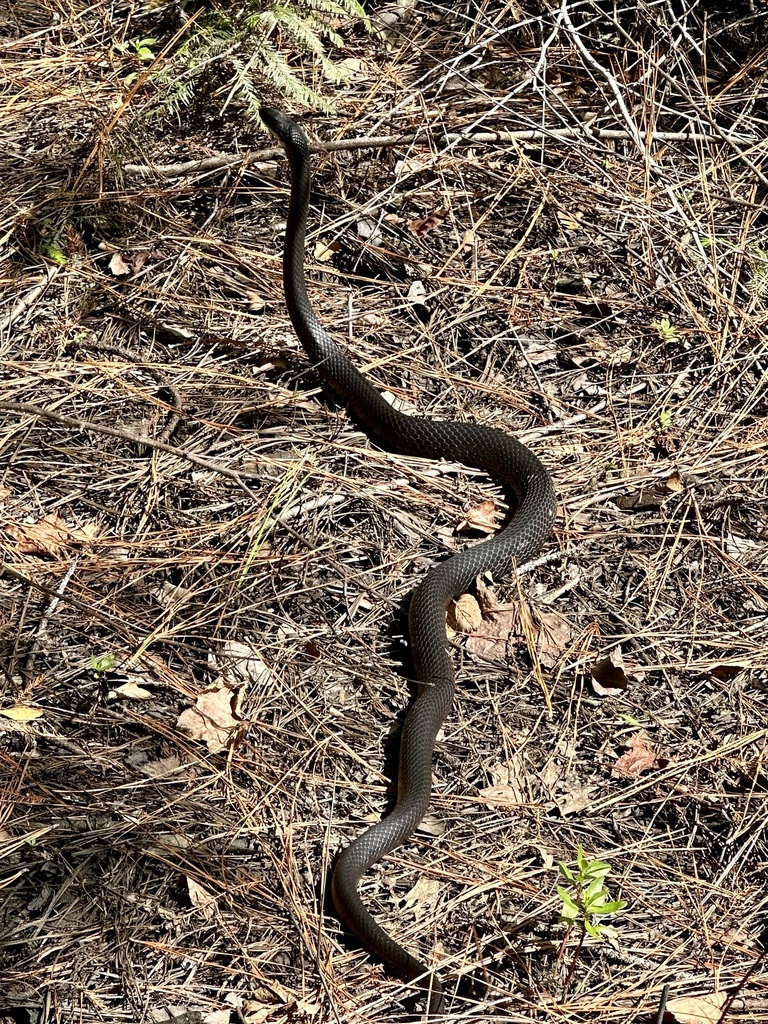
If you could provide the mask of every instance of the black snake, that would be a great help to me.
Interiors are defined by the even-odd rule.
[[[452,705],[455,675],[447,648],[445,610],[450,601],[467,590],[479,574],[490,570],[497,578],[536,554],[550,533],[557,501],[550,476],[540,461],[523,445],[496,428],[468,423],[435,421],[398,412],[359,372],[319,323],[306,292],[303,254],[311,184],[310,157],[306,136],[295,122],[278,110],[264,107],[261,120],[284,146],[291,168],[291,192],[285,239],[283,274],[286,305],[297,336],[315,366],[352,413],[376,439],[392,450],[411,455],[456,460],[487,471],[510,486],[518,504],[513,520],[491,540],[469,548],[432,568],[416,589],[410,602],[409,635],[419,691],[406,717],[401,735],[397,802],[392,812],[353,841],[340,855],[333,874],[332,895],[340,917],[365,946],[401,977],[415,981],[429,993],[429,1015],[444,1011],[443,987],[424,965],[390,937],[374,920],[359,898],[358,882],[371,865],[403,843],[414,831],[428,810],[431,792],[433,750],[438,731]]]

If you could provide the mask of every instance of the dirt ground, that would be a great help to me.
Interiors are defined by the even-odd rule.
[[[263,97],[296,113],[319,148],[306,261],[317,314],[364,372],[407,411],[502,426],[532,448],[552,473],[560,499],[554,535],[536,565],[502,579],[484,578],[449,616],[459,687],[435,754],[433,810],[415,837],[366,876],[362,896],[382,925],[436,968],[446,985],[450,1019],[551,1023],[768,1021],[768,625],[768,421],[767,16],[763,5],[552,3],[421,4],[379,36],[342,24],[350,81],[323,87],[333,112],[312,114],[263,85]],[[177,111],[159,111],[153,80],[120,43],[144,37],[170,44],[181,23],[174,7],[26,0],[0,10],[0,247],[0,1022],[393,1023],[419,1012],[408,991],[339,926],[328,892],[337,852],[393,804],[398,732],[410,695],[406,618],[408,598],[429,564],[483,537],[506,516],[504,494],[482,472],[382,452],[329,393],[300,350],[282,300],[280,246],[287,197],[285,164],[258,124],[219,86]],[[604,883],[611,900],[625,901],[596,936],[562,920],[560,861],[574,870],[579,849],[611,866]]]

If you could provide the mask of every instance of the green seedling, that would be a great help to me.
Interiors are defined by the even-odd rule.
[[[105,673],[110,672],[114,669],[116,662],[116,656],[112,653],[108,653],[100,656],[91,655],[90,659],[92,671],[99,677]]]
[[[627,903],[623,900],[611,900],[606,884],[606,878],[612,869],[608,863],[598,860],[589,860],[580,845],[577,852],[577,867],[575,871],[562,862],[558,865],[561,878],[568,883],[567,887],[563,885],[557,886],[557,891],[562,903],[560,914],[561,921],[571,927],[578,924],[593,938],[600,939],[608,926],[600,923],[599,919],[614,915],[626,907]]]
[[[121,43],[116,45],[115,49],[124,54],[130,54],[136,58],[141,64],[148,64],[155,60],[155,54],[151,47],[158,41],[154,38],[149,37],[142,39],[132,39],[125,43]],[[123,85],[129,87],[138,77],[137,72],[131,72],[122,79]]]
[[[673,342],[678,340],[678,333],[677,329],[671,322],[668,317],[664,317],[657,321],[653,321],[651,326],[656,330],[660,339],[666,342]]]

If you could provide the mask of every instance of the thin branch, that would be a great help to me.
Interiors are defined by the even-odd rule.
[[[636,133],[621,129],[595,129],[584,126],[563,128],[518,130],[509,132],[448,133],[441,137],[446,145],[465,145],[490,144],[502,142],[534,142],[549,139],[578,139],[586,137],[599,140],[646,139],[651,142],[680,142],[699,143],[726,142],[730,144],[751,145],[754,140],[722,134],[689,132],[648,132],[638,129]],[[122,169],[128,177],[176,177],[256,165],[259,170],[271,170],[270,162],[284,157],[283,149],[276,147],[235,156],[224,155],[168,164],[125,164]],[[310,153],[320,153],[385,148],[425,141],[431,136],[428,129],[410,133],[332,141],[322,144],[310,143]]]
[[[256,500],[254,495],[244,482],[243,477],[261,475],[255,471],[239,473],[225,466],[164,442],[136,436],[129,431],[74,417],[67,416],[33,404],[10,401],[0,401],[0,411],[18,412],[51,420],[77,430],[114,437],[171,454],[209,471],[223,476],[236,482],[252,499]]]

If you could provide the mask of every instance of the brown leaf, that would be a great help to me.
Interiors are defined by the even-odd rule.
[[[480,607],[476,599],[471,594],[463,594],[448,608],[448,625],[457,632],[470,633],[481,627],[483,619]]]
[[[423,238],[431,231],[438,227],[445,219],[448,212],[447,208],[440,208],[424,218],[411,219],[407,223],[407,228],[416,238]]]
[[[29,554],[47,555],[51,557],[58,558],[71,539],[68,525],[62,516],[58,512],[54,512],[33,523],[10,524],[6,527],[7,531],[17,542],[17,549],[20,553]]]
[[[683,490],[684,486],[683,480],[679,472],[675,470],[664,480],[658,482],[657,487],[660,491],[670,493],[677,493]]]
[[[215,916],[216,908],[216,899],[211,893],[200,884],[190,877],[186,878],[191,905],[198,910],[205,919],[210,920]]]
[[[507,659],[509,648],[532,644],[541,665],[548,668],[556,665],[567,649],[573,635],[573,630],[569,621],[557,612],[527,605],[524,610],[517,600],[503,606],[490,604],[490,592],[478,586],[478,599],[483,610],[483,623],[475,629],[467,644],[467,650],[493,660]],[[524,612],[528,620],[524,620]]]
[[[460,528],[467,527],[487,533],[493,533],[496,528],[496,516],[497,508],[494,501],[487,499],[476,505],[472,506],[468,509],[465,522]]]
[[[636,666],[628,668],[625,664],[620,646],[616,647],[605,657],[596,662],[591,671],[593,693],[598,696],[614,696],[626,690],[631,682],[641,682],[646,674]]]
[[[498,806],[516,808],[528,802],[523,786],[526,775],[526,770],[522,758],[519,754],[512,754],[507,764],[496,763],[489,770],[493,781],[492,785],[479,790],[478,795],[491,806]]]
[[[674,1022],[678,1024],[720,1024],[722,1017],[722,1011],[727,1001],[728,997],[726,993],[713,993],[707,995],[669,1000],[666,1005],[664,1019],[667,1024]]]
[[[536,639],[536,647],[539,660],[544,667],[551,668],[557,664],[567,649],[573,636],[573,630],[570,621],[557,612],[545,610],[534,606],[532,610],[533,625],[539,630]]]
[[[415,908],[423,912],[436,905],[443,887],[441,880],[421,876],[405,896],[402,901],[402,908],[407,909]]]
[[[133,260],[133,271],[136,275],[142,270],[149,260],[150,253],[146,251],[141,251],[136,253],[135,254]]]
[[[616,659],[612,660],[609,656],[597,662],[593,667],[591,671],[593,691],[599,696],[608,696],[623,692],[628,687],[629,683],[622,664],[616,664]]]
[[[643,771],[659,767],[664,767],[669,763],[668,759],[659,756],[640,734],[635,734],[629,741],[628,750],[618,758],[611,772],[613,777],[634,779],[638,777]]]
[[[225,685],[220,685],[213,689],[205,691],[198,696],[196,706],[183,711],[177,721],[177,727],[191,738],[205,741],[211,753],[216,753],[226,748],[230,741],[236,734],[241,724],[237,711],[239,696],[238,692]]]

